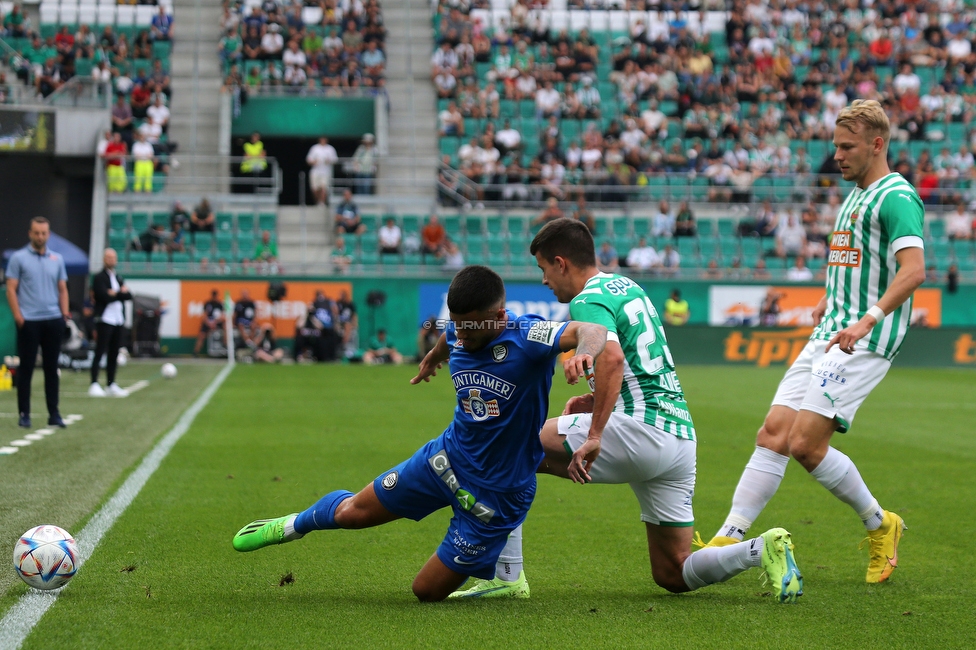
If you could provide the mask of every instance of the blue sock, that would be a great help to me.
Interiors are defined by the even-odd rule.
[[[313,530],[323,530],[340,528],[333,519],[336,509],[341,502],[355,495],[351,492],[346,490],[338,490],[325,495],[315,504],[298,515],[294,523],[295,532],[305,534]]]

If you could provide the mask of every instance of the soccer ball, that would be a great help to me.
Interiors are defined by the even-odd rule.
[[[171,379],[177,377],[177,369],[175,365],[171,363],[165,363],[161,368],[161,373],[164,378]]]
[[[42,525],[30,529],[21,536],[15,546],[13,554],[13,565],[19,577],[28,585],[38,590],[52,590],[63,586],[74,576],[78,567],[78,550],[75,541],[67,531],[54,525]]]

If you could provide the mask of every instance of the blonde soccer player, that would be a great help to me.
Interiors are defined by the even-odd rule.
[[[886,581],[898,564],[898,546],[905,524],[901,517],[880,507],[850,458],[829,444],[834,432],[848,433],[859,407],[886,374],[902,344],[910,324],[913,291],[924,281],[923,204],[912,185],[886,165],[891,124],[878,101],[857,99],[839,113],[834,134],[835,157],[844,179],[857,183],[840,208],[830,243],[825,295],[813,312],[815,327],[809,342],[781,381],[763,425],[758,431],[756,448],[739,481],[727,520],[707,546],[723,546],[740,541],[778,488],[792,455],[820,484],[855,511],[867,530],[870,556],[866,579],[869,584]]]

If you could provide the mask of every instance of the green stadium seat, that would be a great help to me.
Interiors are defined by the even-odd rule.
[[[625,237],[629,238],[631,234],[631,229],[629,221],[627,217],[623,216],[624,217],[613,217],[611,220],[611,230],[614,238]]]
[[[169,253],[162,251],[154,251],[149,254],[148,261],[152,270],[167,270],[169,263]]]
[[[267,230],[272,233],[276,233],[277,215],[274,213],[261,213],[258,218],[258,229],[262,232]]]
[[[490,240],[496,240],[505,239],[507,235],[504,222],[501,216],[488,216],[485,220],[485,229]]]
[[[712,219],[702,219],[697,221],[697,233],[700,238],[710,237],[716,234],[715,223]]]
[[[109,214],[109,231],[112,232],[122,233],[128,230],[128,215],[123,212],[113,212]]]
[[[149,223],[149,214],[144,212],[133,212],[131,216],[132,231],[137,235],[147,230]]]
[[[255,227],[255,221],[254,214],[250,213],[237,213],[237,229],[239,233],[248,233],[253,234]]]
[[[371,214],[361,215],[362,224],[366,226],[367,232],[376,235],[380,226],[382,225],[379,215]]]
[[[170,226],[170,214],[167,212],[154,212],[152,215],[152,224],[159,224],[163,225],[168,230]]]
[[[485,234],[484,221],[481,216],[469,216],[464,219],[464,228],[465,232],[469,238],[473,236],[481,236]]]
[[[404,234],[418,233],[422,230],[423,219],[418,215],[406,215],[402,217],[401,226]]]
[[[518,118],[520,115],[520,109],[517,101],[514,100],[503,99],[499,101],[499,113],[502,118]]]
[[[488,243],[488,257],[489,265],[494,266],[508,266],[508,250],[507,243],[503,240],[495,240]]]
[[[441,215],[441,221],[444,226],[448,237],[456,241],[459,240],[462,235],[461,217],[457,215]]]
[[[218,230],[216,234],[216,252],[218,257],[232,257],[234,239],[231,232]]]
[[[171,261],[174,265],[178,265],[187,266],[191,263],[191,258],[189,254],[184,252],[174,252],[171,256]]]
[[[530,220],[529,218],[515,215],[504,216],[506,230],[511,238],[525,235],[528,232]]]
[[[945,222],[941,219],[938,218],[928,221],[929,234],[931,238],[937,241],[942,241],[946,238],[945,231]]]
[[[735,219],[721,218],[716,222],[719,235],[723,237],[730,236],[737,236],[737,222]]]
[[[206,232],[197,232],[193,234],[193,247],[199,255],[209,255],[213,247],[213,234]]]
[[[447,155],[455,155],[460,146],[460,138],[453,136],[440,137],[439,145],[440,149],[440,153],[442,156]]]
[[[168,41],[160,41],[158,40],[153,42],[152,51],[154,59],[167,60],[169,59],[171,51],[171,43]]]
[[[372,249],[370,250],[364,250],[359,254],[359,258],[364,265],[377,265],[380,261],[380,256],[378,250]]]
[[[238,261],[245,258],[250,259],[252,256],[256,246],[256,239],[252,234],[248,233],[247,235],[239,235],[236,240],[236,247],[237,253],[234,259]]]
[[[123,232],[110,232],[108,239],[108,246],[116,250],[120,258],[125,260],[128,247],[128,240],[127,235]]]
[[[232,213],[218,212],[215,217],[216,229],[218,233],[222,232],[231,233],[234,229],[234,218]]]

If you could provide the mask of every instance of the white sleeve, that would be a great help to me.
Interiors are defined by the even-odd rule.
[[[893,252],[897,252],[903,249],[915,247],[924,249],[923,238],[913,235],[908,235],[895,239],[890,245]]]

